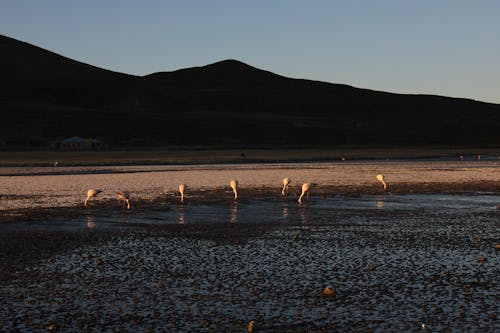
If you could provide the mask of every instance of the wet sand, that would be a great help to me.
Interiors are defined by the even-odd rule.
[[[254,319],[257,332],[394,331],[421,331],[424,323],[429,331],[494,331],[500,328],[498,320],[500,211],[493,208],[479,211],[423,209],[346,209],[333,206],[317,207],[323,198],[383,193],[374,180],[374,175],[380,172],[386,175],[391,193],[464,193],[472,195],[482,192],[498,195],[499,164],[491,162],[442,163],[438,162],[362,162],[345,164],[254,166],[182,167],[126,168],[118,173],[59,171],[60,175],[42,175],[47,169],[32,171],[23,176],[1,176],[4,187],[0,241],[0,331],[23,331],[56,330],[72,332],[89,331],[245,331],[248,322]],[[300,181],[313,181],[320,184],[310,201],[299,208],[293,196],[287,199],[282,220],[270,223],[266,214],[256,212],[253,223],[209,223],[201,224],[123,223],[112,229],[65,230],[45,228],[45,221],[72,220],[83,214],[113,216],[117,219],[138,214],[153,218],[158,211],[179,210],[176,188],[179,182],[189,183],[191,191],[186,208],[198,205],[231,205],[232,196],[225,184],[233,177],[240,180],[242,204],[252,206],[255,199],[272,200],[283,205],[279,193],[280,181],[283,176],[293,178],[295,195]],[[127,213],[111,194],[96,199],[86,211],[81,205],[86,187],[100,187],[91,182],[108,182],[107,192],[128,185],[135,198],[132,211]],[[325,296],[321,293],[327,285],[335,289],[335,296]],[[42,195],[44,189],[55,189],[48,197]],[[9,229],[13,224],[23,227]]]
[[[114,193],[119,190],[129,190],[134,201],[166,200],[175,194],[180,183],[187,184],[189,191],[196,196],[209,197],[217,195],[219,198],[230,197],[229,180],[235,178],[239,181],[242,197],[251,198],[255,191],[275,191],[279,194],[282,178],[287,177],[292,179],[291,190],[296,196],[300,191],[300,184],[304,182],[314,182],[319,185],[314,191],[325,194],[372,193],[380,190],[374,176],[379,173],[384,173],[390,192],[404,193],[462,191],[500,191],[500,161],[461,161],[457,162],[427,161],[379,161],[375,162],[305,163],[275,164],[200,165],[196,166],[144,166],[35,168],[9,167],[0,168],[0,212],[7,216],[11,211],[39,208],[64,207],[77,207],[81,205],[89,188],[104,189],[97,201],[104,201],[116,198]]]

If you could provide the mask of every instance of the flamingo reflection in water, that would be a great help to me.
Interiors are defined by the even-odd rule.
[[[185,224],[185,210],[184,206],[181,206],[179,209],[179,216],[178,220],[179,224]]]
[[[289,217],[289,209],[288,205],[284,205],[282,211],[283,220],[286,221],[288,221]]]
[[[377,200],[376,203],[376,208],[379,209],[383,209],[384,207],[384,201],[382,200]]]
[[[231,223],[236,223],[238,220],[237,214],[238,212],[238,204],[237,202],[233,202],[231,208],[230,224]]]
[[[93,215],[87,215],[87,228],[90,229],[94,229],[96,227],[95,218]]]

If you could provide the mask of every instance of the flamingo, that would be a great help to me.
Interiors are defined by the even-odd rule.
[[[130,201],[130,193],[127,191],[119,191],[116,193],[120,201],[125,201],[127,205],[127,209],[129,210],[131,206]]]
[[[381,174],[377,174],[376,177],[377,180],[383,184],[384,191],[385,190],[387,189],[387,185],[384,180],[384,176]]]
[[[292,181],[288,178],[284,178],[283,180],[283,184],[282,195],[285,196],[288,194],[288,186],[290,183]]]
[[[238,196],[237,190],[238,188],[238,181],[234,179],[230,181],[230,186],[232,189],[234,193],[234,200],[237,200]]]
[[[184,201],[184,194],[186,189],[187,191],[187,186],[184,184],[180,184],[178,190],[179,188],[179,192],[181,196],[181,202],[183,205]]]
[[[298,200],[298,203],[301,204],[302,204],[302,199],[304,195],[307,195],[307,200],[309,197],[309,192],[312,188],[316,186],[316,184],[314,183],[303,183],[302,186],[302,192]]]
[[[87,192],[87,196],[84,202],[84,207],[86,207],[88,202],[91,198],[97,196],[100,192],[101,194],[102,190],[97,189],[89,189]]]

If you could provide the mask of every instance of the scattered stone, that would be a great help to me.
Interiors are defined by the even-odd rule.
[[[336,290],[334,288],[330,287],[325,287],[323,291],[323,295],[329,297],[334,298],[336,295]]]

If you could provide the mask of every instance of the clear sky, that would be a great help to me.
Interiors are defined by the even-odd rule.
[[[363,88],[401,93],[423,93],[468,98],[500,104],[500,0],[302,0],[177,0],[137,1],[125,0],[0,0],[0,34],[22,40],[82,62],[121,72],[138,75],[204,65],[226,59],[235,59],[284,76],[347,84]]]

